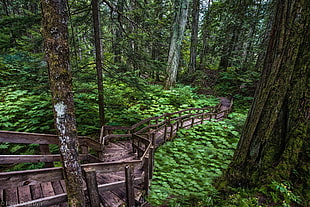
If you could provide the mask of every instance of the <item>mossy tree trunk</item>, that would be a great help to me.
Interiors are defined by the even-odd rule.
[[[300,194],[305,196],[305,201],[309,200],[309,192],[305,192],[310,189],[310,166],[309,141],[310,96],[309,92],[310,86],[309,82],[310,52],[310,1],[302,0],[278,0],[276,6],[276,12],[265,59],[261,79],[256,92],[254,101],[245,125],[242,135],[232,162],[225,175],[225,179],[229,185],[236,187],[242,186],[255,187],[270,183],[272,181],[276,181],[280,183],[286,180],[294,184],[294,188],[301,190]]]
[[[199,20],[200,0],[193,0],[192,3],[192,21],[191,36],[190,55],[190,60],[188,72],[190,74],[196,71],[196,64],[198,40],[199,21]]]
[[[76,126],[76,122],[72,89],[72,78],[69,60],[68,29],[68,20],[66,7],[67,3],[65,0],[41,0],[42,16],[42,33],[44,40],[44,45],[49,72],[50,85],[52,96],[56,130],[60,141],[60,152],[62,159],[65,180],[69,206],[81,207],[85,206],[85,201],[82,182],[83,182],[81,166],[80,166],[78,158],[78,143]]]
[[[175,0],[176,8],[176,14],[175,19],[173,24],[173,28],[170,46],[169,51],[167,66],[166,70],[167,76],[165,83],[165,87],[166,89],[170,89],[176,82],[177,78],[177,74],[179,65],[180,57],[182,42],[184,35],[185,28],[187,21],[188,12],[189,6],[189,0]]]
[[[92,0],[92,12],[93,22],[94,36],[95,44],[96,64],[97,77],[98,97],[99,114],[100,122],[101,127],[105,124],[104,99],[103,77],[102,56],[102,46],[100,36],[101,36],[100,17],[99,1],[97,0]]]

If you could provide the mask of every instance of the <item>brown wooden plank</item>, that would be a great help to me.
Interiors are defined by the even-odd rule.
[[[112,190],[114,191],[110,191],[115,195],[121,199],[125,201],[126,199],[126,189],[124,188],[118,188],[116,189]]]
[[[17,171],[13,172],[6,172],[0,173],[0,184],[1,182],[0,189],[8,188],[6,187],[8,186],[13,186],[18,187],[26,185],[34,185],[40,183],[55,181],[57,181],[63,179],[62,168],[58,167],[59,168],[49,168],[34,170]]]
[[[30,188],[32,196],[32,199],[35,200],[43,197],[42,188],[41,189],[41,184],[36,184],[38,185],[31,185]]]
[[[94,169],[98,172],[103,173],[116,172],[120,171],[124,171],[124,167],[127,165],[134,165],[135,169],[137,166],[138,168],[141,166],[142,162],[141,160],[135,160],[135,161],[117,162],[96,163],[85,164],[81,165],[84,170],[86,170],[86,168],[90,168]]]
[[[64,188],[62,186],[61,181],[54,181],[56,182],[52,182],[53,190],[54,188],[55,195],[59,195],[60,194],[65,193]],[[61,203],[58,205],[56,206],[61,207],[65,207],[67,206],[66,201],[65,203]]]
[[[110,183],[98,185],[98,188],[99,192],[103,192],[108,191],[115,190],[119,188],[125,188],[125,180],[121,181],[118,181]],[[143,180],[143,178],[141,177],[136,177],[138,178],[134,178],[134,184],[141,184]]]
[[[64,182],[64,180],[60,180],[59,183],[61,186],[64,192],[66,192],[65,180]],[[59,206],[60,207],[67,207],[68,206],[67,202],[62,202],[64,203],[60,203]]]
[[[51,155],[0,155],[0,164],[22,163],[27,163],[46,162],[46,163],[49,162],[60,161],[61,159],[60,155],[58,154],[55,154]],[[81,161],[90,159],[89,158],[88,155],[80,155],[79,158]],[[52,165],[51,167],[53,167]]]
[[[53,196],[55,196],[56,195],[54,191],[54,189],[51,182],[46,182],[48,183],[43,183],[41,184],[43,195],[43,196],[47,198]],[[54,205],[50,206],[53,207],[60,207],[57,205],[58,206]]]
[[[66,191],[66,185],[64,180],[60,180],[60,185],[61,183],[62,188],[64,191],[65,193]]]
[[[64,189],[63,189],[61,184],[60,181],[55,181],[50,183],[52,183],[52,186],[56,195],[59,194],[65,193]]]
[[[43,183],[41,184],[43,196],[45,197],[54,196],[55,194],[53,187],[51,182],[45,182],[47,183]]]
[[[83,136],[78,136],[79,141],[80,145],[86,145],[90,147],[96,151],[101,151],[102,149],[102,148],[101,144],[97,141],[91,138]]]
[[[4,196],[3,191],[4,190],[0,189],[0,207],[3,203],[4,206]]]
[[[132,166],[126,165],[125,168],[125,176],[126,196],[126,202],[128,207],[135,206],[134,188],[133,175],[133,170]]]
[[[95,170],[91,170],[89,171],[85,171],[85,176],[87,187],[88,194],[91,206],[94,207],[100,207],[100,198],[99,194],[97,181],[96,176],[96,172]]]
[[[7,205],[14,205],[19,203],[18,197],[18,193],[17,188],[13,188],[9,189],[5,189],[4,191],[5,203]]]
[[[111,192],[108,191],[100,193],[101,201],[102,199],[105,207],[113,207],[120,206],[124,205],[125,202],[121,199],[119,198]]]
[[[30,143],[41,144],[59,144],[59,140],[57,136],[56,135],[46,134],[29,133],[21,132],[4,131],[0,131],[0,142],[19,143],[32,144]]]
[[[20,186],[22,187],[18,187],[18,192],[19,202],[21,203],[29,201],[33,200],[32,199],[30,188],[30,186]]]
[[[60,155],[0,155],[0,164],[4,164],[19,163],[23,163],[30,162],[28,163],[45,162],[49,162],[60,161]]]
[[[42,207],[55,205],[56,204],[62,203],[67,201],[67,196],[64,192],[63,194],[61,194],[49,197],[43,198],[22,203],[18,204],[12,204],[7,206],[10,207],[21,207],[38,206],[42,206]]]

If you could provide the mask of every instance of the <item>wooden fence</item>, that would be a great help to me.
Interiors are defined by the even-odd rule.
[[[85,191],[89,197],[90,205],[93,207],[100,206],[100,199],[99,192],[108,191],[122,187],[126,187],[127,206],[135,206],[135,200],[136,200],[133,186],[139,184],[143,186],[143,193],[140,197],[148,194],[154,167],[154,154],[156,147],[172,139],[180,128],[189,128],[195,125],[201,124],[206,120],[226,118],[231,109],[232,101],[229,107],[222,110],[223,106],[200,108],[195,108],[187,109],[173,113],[168,113],[161,116],[148,118],[130,127],[118,126],[102,126],[100,137],[98,142],[88,137],[79,137],[80,149],[81,149],[80,160],[95,163],[81,164],[85,177]],[[59,144],[57,136],[53,135],[1,131],[0,131],[0,142],[19,143],[24,143],[26,144],[35,143],[40,145],[41,155],[0,155],[0,164],[18,163],[27,162],[43,162],[50,163],[61,160],[59,155],[51,155],[47,146],[50,144]],[[64,180],[61,167],[54,167],[34,170],[7,172],[0,173],[0,193],[9,186],[19,187],[33,185],[40,183]],[[132,150],[137,156],[135,160],[123,162],[102,162],[104,154],[103,153],[105,144],[113,139],[127,136],[131,141]],[[58,195],[42,198],[21,203],[16,203],[6,206],[13,206],[17,207],[26,206],[49,206],[65,202],[67,198],[65,192]],[[98,185],[96,178],[96,174],[114,172],[125,171],[125,179],[121,181]],[[134,169],[140,169],[142,172],[140,177],[134,177]],[[90,148],[97,152],[97,156],[89,155]],[[3,203],[3,193],[0,197]]]

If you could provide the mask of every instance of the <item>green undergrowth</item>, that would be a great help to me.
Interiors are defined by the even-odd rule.
[[[117,85],[111,85],[106,88],[107,97],[106,99],[107,111],[106,115],[107,125],[132,125],[142,120],[150,117],[159,116],[165,113],[170,113],[193,107],[201,108],[209,106],[214,106],[220,102],[216,97],[202,95],[195,93],[195,88],[189,87],[191,86],[178,85],[174,88],[170,90],[164,90],[162,86],[158,85],[146,85],[143,91],[125,84],[119,84]]]
[[[196,126],[190,129],[181,129],[174,140],[163,145],[158,148],[155,154],[155,169],[151,187],[151,192],[148,201],[155,206],[165,205],[172,206],[211,206],[218,198],[219,194],[212,184],[214,179],[222,174],[222,170],[227,168],[235,149],[239,139],[240,129],[245,119],[245,115],[235,113],[230,115],[231,118],[224,121],[209,121],[202,125]]]
[[[179,85],[170,90],[164,90],[162,86],[158,85],[150,85],[144,84],[140,88],[127,83],[115,82],[112,80],[107,79],[105,83],[105,105],[106,125],[117,125],[130,126],[146,118],[147,118],[192,107],[201,108],[218,104],[219,100],[212,96],[199,95],[195,93],[195,89],[189,86]],[[55,134],[52,108],[51,95],[47,87],[37,92],[37,85],[33,83],[20,89],[17,84],[7,84],[0,85],[0,130],[10,131]],[[74,97],[78,135],[84,135],[96,138],[99,136],[100,127],[98,115],[97,93],[95,85],[90,83],[75,85]],[[18,144],[0,143],[0,154],[13,154],[17,155],[24,154],[39,154],[38,147],[25,144]],[[20,165],[15,165],[14,170],[40,167],[41,165],[18,164]],[[52,153],[58,153],[58,148],[52,147]],[[11,81],[17,77],[9,77]],[[16,66],[12,63],[12,69]]]

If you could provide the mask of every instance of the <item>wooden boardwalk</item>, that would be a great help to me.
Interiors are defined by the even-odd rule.
[[[189,128],[195,125],[203,123],[208,120],[213,119],[219,120],[225,118],[231,109],[232,103],[224,99],[224,103],[216,107],[210,107],[202,109],[189,109],[144,120],[130,127],[108,126],[103,127],[101,131],[100,142],[97,142],[86,137],[79,137],[81,151],[80,160],[89,164],[82,164],[82,168],[85,174],[85,180],[84,187],[87,200],[87,206],[104,206],[108,207],[131,206],[140,206],[144,201],[144,196],[148,194],[150,182],[152,177],[154,150],[157,146],[172,139],[180,128]],[[49,206],[60,207],[67,206],[66,188],[64,182],[61,168],[45,168],[38,170],[31,170],[15,172],[0,173],[0,202],[1,206],[13,206],[17,207],[26,206]],[[58,144],[58,137],[54,135],[49,135],[22,133],[0,131],[0,142],[25,143],[40,143],[41,149],[46,149],[47,144]],[[49,163],[60,160],[59,155],[49,155],[48,150],[42,152],[43,155],[18,156],[0,155],[0,164],[5,164],[23,162],[44,162]],[[96,177],[93,185],[88,184],[92,171]],[[96,151],[97,156],[89,155],[89,149]],[[99,201],[89,192],[98,192]],[[117,130],[119,133],[112,133]]]

